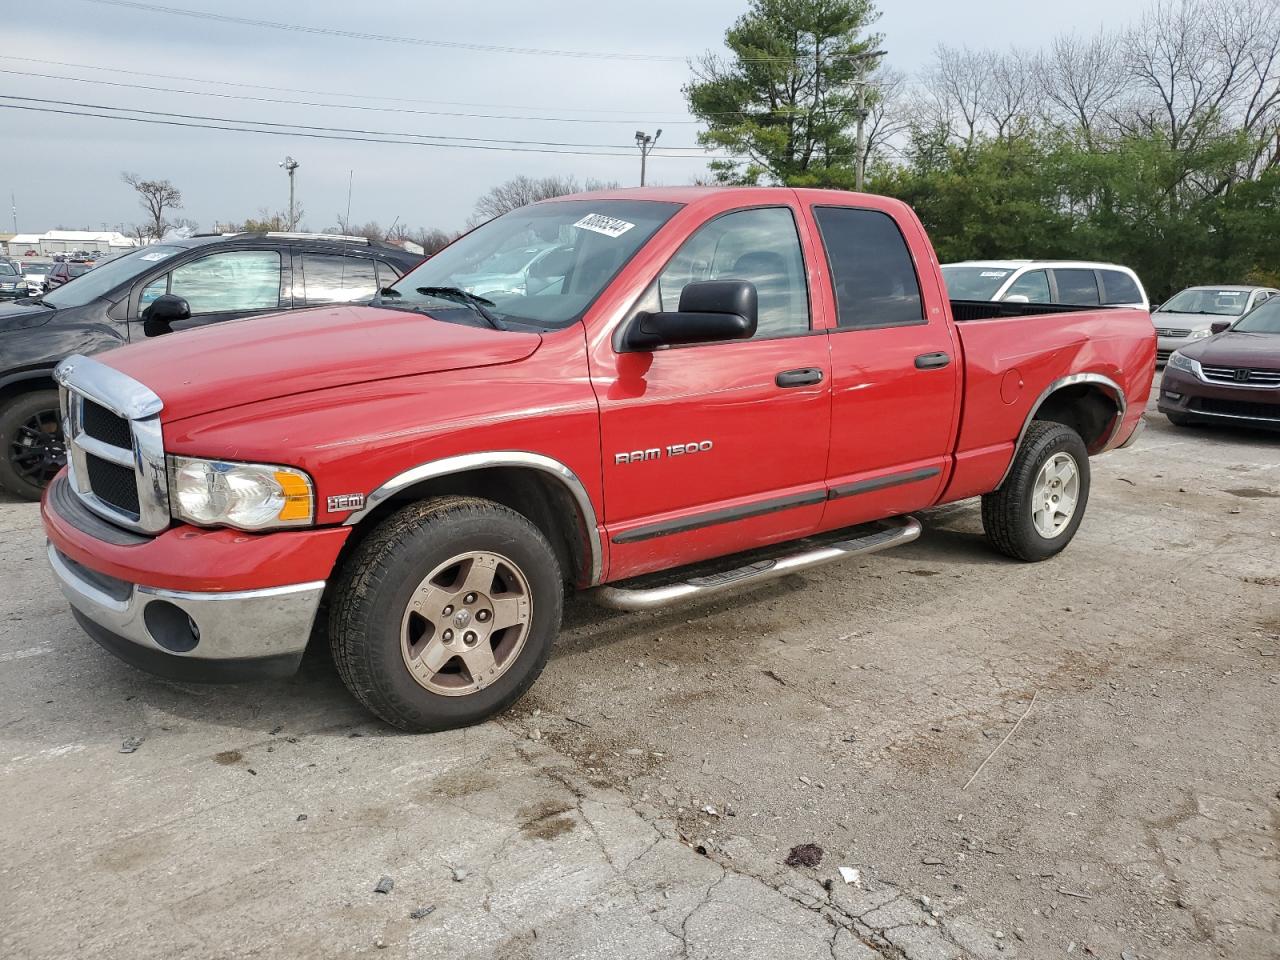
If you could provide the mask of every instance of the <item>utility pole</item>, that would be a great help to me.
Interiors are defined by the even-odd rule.
[[[16,206],[16,198],[15,193],[11,191],[11,207],[14,233],[18,234],[18,224]]]
[[[866,80],[867,64],[873,60],[886,55],[885,50],[877,50],[858,54],[855,58],[860,64],[860,77],[856,82],[858,99],[855,113],[856,123],[856,145],[855,190],[860,193],[864,188],[865,164],[865,123],[869,115],[865,94],[868,81]]]
[[[292,231],[296,228],[295,201],[295,171],[301,164],[289,155],[277,165],[286,170],[289,180],[288,230]]]
[[[636,131],[635,140],[641,154],[641,163],[640,186],[644,187],[646,180],[646,163],[647,157],[660,137],[662,132],[660,128],[651,136],[641,131]]]

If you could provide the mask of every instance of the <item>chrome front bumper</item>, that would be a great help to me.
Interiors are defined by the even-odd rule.
[[[310,637],[325,585],[323,581],[228,593],[174,591],[122,581],[90,570],[65,556],[50,543],[47,556],[63,592],[84,629],[104,647],[139,668],[170,678],[200,681],[230,681],[289,675],[295,672]]]

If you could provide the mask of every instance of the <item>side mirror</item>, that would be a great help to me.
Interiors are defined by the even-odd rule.
[[[1231,321],[1227,320],[1216,320],[1211,322],[1210,327],[1211,334],[1218,334],[1227,330],[1231,325]]]
[[[677,312],[642,313],[628,332],[626,346],[637,349],[651,349],[659,346],[748,339],[755,334],[758,323],[758,296],[754,284],[740,280],[716,280],[690,283],[683,288]]]
[[[157,298],[142,311],[141,316],[144,326],[145,336],[157,336],[172,333],[171,323],[178,321],[189,319],[191,315],[188,302],[184,298],[171,294],[165,294]]]
[[[1029,296],[1018,294],[1010,295],[1003,298],[1003,302],[1027,304],[1030,302]]]

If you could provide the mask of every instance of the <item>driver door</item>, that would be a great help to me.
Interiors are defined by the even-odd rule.
[[[139,319],[149,304],[166,293],[181,297],[189,303],[191,313],[189,318],[172,322],[171,329],[176,332],[226,320],[276,312],[292,307],[287,252],[275,249],[240,249],[217,252],[182,263],[163,275],[148,282],[139,295]]]

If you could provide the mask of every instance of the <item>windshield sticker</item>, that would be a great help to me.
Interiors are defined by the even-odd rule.
[[[599,214],[589,214],[574,224],[574,227],[592,231],[613,238],[617,238],[633,228],[636,224]]]
[[[157,251],[144,254],[139,258],[142,261],[157,261],[165,259],[173,255],[172,251]]]
[[[979,275],[983,278],[994,278],[1006,276],[1009,271],[984,271]]]

